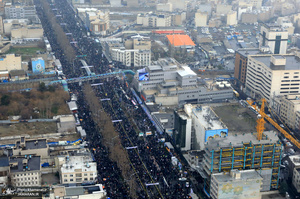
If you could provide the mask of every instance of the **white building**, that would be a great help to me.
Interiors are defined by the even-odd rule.
[[[53,193],[50,193],[50,198],[52,198],[51,195],[53,195],[53,198],[60,199],[70,199],[68,198],[77,199],[98,199],[105,198],[106,196],[106,192],[103,188],[103,185],[101,184],[94,184],[96,185],[83,186],[79,186],[69,187],[61,186],[53,187],[54,191]],[[75,192],[76,194],[76,195],[74,194]]]
[[[172,12],[173,10],[172,4],[170,3],[161,3],[156,5],[156,10],[159,11],[168,12]]]
[[[174,133],[175,141],[178,146],[181,146],[181,150],[204,150],[205,144],[210,139],[221,137],[226,137],[228,134],[228,129],[226,125],[219,119],[212,109],[208,106],[185,104],[183,110],[175,111],[175,122]],[[185,143],[182,141],[185,140]]]
[[[195,26],[198,27],[206,27],[207,25],[208,17],[208,13],[206,12],[199,12],[199,11],[195,13]]]
[[[158,14],[160,13],[155,14],[151,12],[150,13],[142,14],[138,14],[137,17],[137,24],[146,27],[166,27],[171,26],[171,16],[167,14]]]
[[[111,55],[113,60],[119,62],[120,62],[124,65],[129,67],[133,65],[133,66],[137,67],[140,66],[149,66],[151,62],[151,52],[150,50],[146,50],[130,49],[121,48],[119,49],[112,49],[112,51]]]
[[[227,17],[226,24],[232,26],[233,25],[237,25],[237,12],[235,11],[230,11],[227,15]]]
[[[90,182],[95,182],[97,178],[97,166],[95,162],[94,163],[90,155],[90,154],[76,154],[78,155],[62,157],[58,157],[60,167],[59,171],[60,171],[61,184],[65,184],[78,183],[78,184]]]
[[[217,199],[238,198],[242,198],[261,199],[261,195],[260,191],[263,178],[259,174],[258,172],[253,169],[251,170],[243,170],[241,171],[236,169],[229,172],[231,173],[216,173],[211,175],[211,181],[210,194],[212,199]]]
[[[270,24],[263,24],[261,27],[259,42],[259,48],[260,48],[264,46],[268,46],[269,47],[271,52],[275,54],[286,54],[288,37],[289,34],[287,30],[278,25]]]
[[[40,164],[41,166],[40,157],[38,156],[32,156],[30,155],[26,156],[26,155],[23,157],[14,157],[10,158],[9,162],[10,166],[10,176],[12,185],[18,187],[36,187],[41,186],[41,181],[42,183]]]
[[[299,194],[300,192],[300,168],[294,168],[293,173],[292,183],[296,189]]]
[[[266,98],[269,103],[273,97],[280,95],[285,95],[292,94],[300,92],[300,79],[299,56],[291,55],[269,55],[252,55],[248,56],[247,70],[246,77],[246,81],[245,85],[247,94],[254,98],[260,98],[258,97]]]

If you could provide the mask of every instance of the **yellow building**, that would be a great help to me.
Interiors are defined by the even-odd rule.
[[[0,71],[6,71],[17,70],[21,70],[22,68],[22,64],[21,66],[22,61],[21,56],[18,56],[14,54],[6,54],[5,56],[0,58]]]

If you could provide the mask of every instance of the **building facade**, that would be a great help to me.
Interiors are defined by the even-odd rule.
[[[128,49],[122,48],[120,49],[112,49],[112,53],[111,54],[114,61],[120,62],[124,65],[129,67],[133,66],[136,67],[145,66],[149,66],[151,62],[151,52],[150,50],[146,50]]]
[[[300,91],[300,80],[299,75],[300,71],[299,66],[299,57],[295,55],[253,55],[248,57],[247,70],[246,79],[246,83],[245,85],[247,94],[254,98],[266,98],[269,103],[273,97],[280,95],[285,95],[299,93]]]
[[[261,195],[260,191],[263,178],[259,174],[258,172],[253,169],[251,170],[239,170],[235,169],[230,171],[230,173],[220,173],[212,174],[211,179],[211,184],[210,191],[212,199],[221,199],[234,198],[261,199]]]
[[[172,20],[170,15],[168,14],[151,13],[148,13],[144,14],[138,14],[137,17],[137,24],[146,27],[167,27],[171,26],[171,22]]]
[[[206,12],[196,12],[195,15],[195,26],[198,27],[206,27],[207,25],[208,17],[208,13]]]
[[[288,37],[288,31],[280,26],[276,25],[268,24],[263,24],[261,27],[261,29],[259,37],[259,45],[260,49],[262,46],[268,46],[273,54],[286,54]]]
[[[263,139],[259,141],[257,140],[255,135],[251,134],[241,134],[234,136],[229,136],[226,138],[220,138],[210,139],[206,145],[203,163],[203,171],[202,176],[205,180],[204,190],[207,195],[210,196],[211,186],[211,176],[216,173],[227,172],[227,173],[234,169],[245,170],[250,170],[254,169],[263,177],[261,191],[268,191],[271,189],[277,189],[279,184],[279,177],[283,146],[278,137],[274,132],[269,131],[263,133]]]
[[[298,193],[300,193],[300,168],[294,168],[293,174],[292,183],[294,186]]]
[[[73,155],[75,156],[65,157],[59,157],[60,171],[61,184],[70,184],[75,183],[79,184],[83,183],[94,182],[97,180],[97,166],[95,162],[93,162],[90,156],[80,155]]]
[[[5,5],[4,12],[5,10],[5,18],[8,19],[28,19],[32,21],[34,23],[40,23],[40,21],[36,13],[36,11],[35,6],[19,5]]]
[[[42,185],[41,171],[40,164],[41,166],[40,158],[39,156],[35,156],[27,155],[29,156],[21,157],[14,157],[10,158],[9,162],[10,166],[10,172],[11,184],[16,187],[38,187]]]
[[[289,95],[282,96],[280,102],[281,102],[280,109],[280,117],[284,122],[286,124],[291,128],[294,129],[298,129],[297,122],[296,123],[297,116],[296,112],[300,111],[300,95],[298,94],[287,94]]]

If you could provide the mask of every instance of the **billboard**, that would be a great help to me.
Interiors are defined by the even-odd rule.
[[[149,81],[149,73],[139,73],[139,81]]]
[[[148,81],[149,79],[149,74],[144,67],[143,69],[141,69],[137,71],[139,75],[139,81]]]
[[[37,58],[39,59],[32,59],[32,69],[33,73],[40,74],[45,72],[45,61],[41,58]]]
[[[228,135],[228,129],[219,129],[215,130],[209,130],[205,131],[205,141],[206,143],[209,139],[221,137],[227,137]]]

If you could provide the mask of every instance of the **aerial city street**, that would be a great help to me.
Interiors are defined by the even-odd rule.
[[[290,0],[100,0],[1,0],[0,6],[0,198],[89,199],[119,198],[146,199],[210,199],[263,199],[300,198],[300,0]]]

